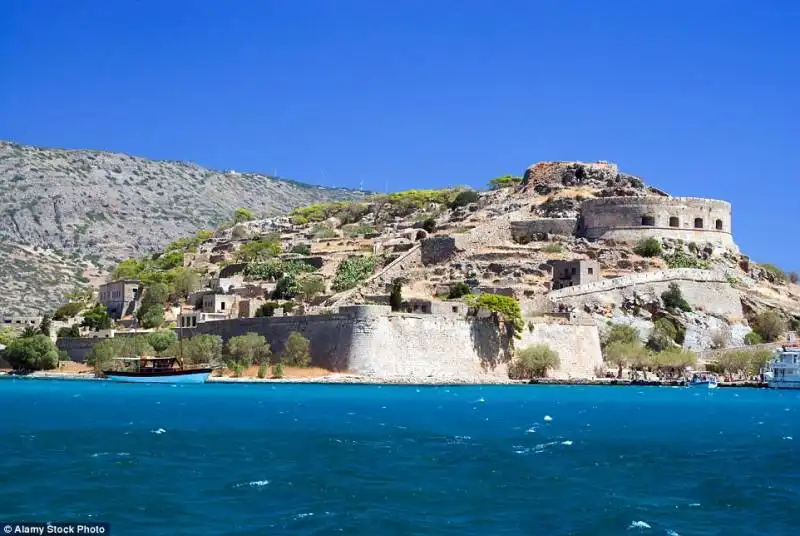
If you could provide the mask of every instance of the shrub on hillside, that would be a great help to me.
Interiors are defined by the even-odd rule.
[[[297,295],[305,301],[311,301],[317,296],[324,293],[326,291],[326,287],[324,279],[318,276],[305,276],[297,279]]]
[[[476,203],[480,199],[480,195],[476,192],[472,190],[466,190],[460,192],[450,204],[450,208],[454,208],[466,206],[472,203]]]
[[[73,326],[59,328],[57,332],[57,338],[75,338],[80,337],[80,332],[78,324],[71,325]]]
[[[82,327],[86,327],[94,331],[109,329],[112,327],[112,321],[105,306],[98,304],[93,307],[84,313],[84,318],[81,324]]]
[[[433,218],[427,218],[422,222],[422,227],[425,231],[429,233],[433,233],[436,231],[437,225],[436,220]]]
[[[332,285],[332,289],[336,292],[339,292],[353,288],[372,275],[376,265],[376,259],[372,256],[353,256],[342,261],[337,267]]]
[[[701,260],[694,256],[690,256],[680,249],[671,254],[663,256],[663,257],[669,268],[685,268],[708,269],[710,265],[708,261]]]
[[[87,305],[83,302],[70,302],[59,307],[55,312],[52,318],[57,321],[63,321],[74,317],[83,310]]]
[[[297,277],[293,274],[287,273],[277,281],[276,287],[273,293],[273,298],[278,299],[292,299],[299,293],[299,287]]]
[[[505,176],[494,178],[489,181],[489,186],[491,190],[496,190],[506,188],[512,188],[518,186],[523,181],[522,177],[517,176],[505,175]]]
[[[251,221],[255,219],[255,217],[251,211],[247,209],[243,208],[239,208],[235,210],[233,218],[233,223],[238,224],[244,222]]]
[[[752,325],[752,329],[761,337],[764,342],[773,342],[779,339],[783,333],[787,331],[788,325],[786,320],[777,311],[769,310],[757,314],[753,320]]]
[[[757,332],[751,331],[745,335],[744,340],[745,345],[755,345],[763,343],[763,338]]]
[[[546,253],[559,253],[563,252],[563,247],[561,244],[557,243],[549,243],[542,248],[542,251]]]
[[[471,288],[464,282],[457,282],[451,285],[450,284],[449,292],[447,296],[448,299],[459,299],[463,297],[471,294]]]
[[[758,265],[761,269],[770,274],[776,283],[781,284],[785,284],[789,279],[789,277],[782,269],[775,265],[767,263],[762,263]]]
[[[684,298],[678,284],[674,282],[669,284],[668,290],[661,294],[662,301],[667,309],[675,309],[688,312],[692,310],[692,308]]]
[[[527,379],[539,377],[546,377],[548,370],[557,369],[560,365],[560,359],[557,353],[544,344],[539,344],[524,348],[518,352],[515,360],[511,367],[510,376],[521,379]]]
[[[302,255],[309,255],[311,250],[310,245],[304,243],[300,243],[294,245],[291,249],[291,253],[294,253]]]
[[[643,239],[638,242],[633,249],[634,253],[643,257],[655,257],[661,254],[662,250],[661,242],[657,239],[653,237],[648,237],[650,238]]]

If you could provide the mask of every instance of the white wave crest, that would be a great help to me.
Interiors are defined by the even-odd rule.
[[[547,415],[544,416],[544,421],[551,421],[554,419],[551,416]]]
[[[155,430],[151,430],[151,434],[152,433],[159,435],[167,432],[166,431],[166,430],[162,428],[159,428]]]
[[[651,527],[649,524],[644,521],[634,521],[629,525],[628,529],[650,529]]]

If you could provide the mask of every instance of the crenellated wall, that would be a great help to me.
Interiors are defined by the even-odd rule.
[[[732,237],[731,205],[727,202],[718,200],[684,197],[611,197],[587,199],[582,203],[580,233],[589,239],[609,239],[627,242],[633,242],[649,236],[678,239],[688,242],[707,243],[738,251]]]

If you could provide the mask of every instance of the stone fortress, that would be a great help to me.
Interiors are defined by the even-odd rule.
[[[581,199],[572,207],[575,214],[568,214],[564,217],[550,217],[526,219],[512,223],[512,233],[517,241],[534,240],[542,234],[572,235],[593,240],[610,240],[632,243],[651,236],[713,245],[738,252],[732,237],[732,212],[730,203],[719,200],[688,197],[672,197],[660,190],[646,186],[638,177],[620,174],[616,165],[605,162],[590,163],[572,162],[543,162],[530,167],[525,176],[526,184],[539,194],[551,193],[554,184],[568,188],[587,184],[596,187],[604,186],[598,196]]]
[[[559,378],[590,378],[603,368],[599,329],[605,321],[633,322],[646,338],[653,319],[631,316],[630,310],[647,310],[673,282],[678,283],[695,312],[688,314],[685,349],[702,350],[710,348],[712,330],[728,330],[731,345],[741,344],[747,328],[740,298],[726,271],[665,267],[663,261],[637,258],[631,246],[647,236],[665,240],[665,247],[682,247],[693,243],[705,255],[740,260],[732,235],[731,205],[723,201],[670,196],[609,163],[547,162],[530,166],[518,188],[486,192],[471,206],[440,212],[434,233],[423,231],[412,215],[396,219],[374,236],[356,240],[342,235],[313,242],[309,259],[320,272],[330,274],[342,259],[368,251],[390,259],[357,287],[325,297],[323,301],[294,315],[254,318],[255,303],[240,272],[245,265],[229,264],[212,277],[211,294],[206,291],[196,321],[183,325],[184,336],[208,333],[227,339],[253,331],[267,337],[275,352],[280,352],[291,332],[300,332],[311,341],[312,364],[327,369],[396,380],[492,381],[506,379],[514,349],[544,343],[559,354],[562,365],[550,375]],[[460,302],[440,298],[455,282],[466,282],[473,292],[511,295],[520,301],[525,327],[519,339],[513,341],[492,316],[476,316]],[[208,266],[230,261],[240,243],[220,236],[201,246],[197,257]],[[311,239],[285,217],[247,224],[280,234],[286,245]],[[403,310],[393,312],[388,305],[388,292],[396,277],[406,280]]]
[[[586,238],[635,242],[642,238],[653,236],[683,240],[687,242],[710,243],[720,247],[737,250],[732,237],[731,216],[731,206],[728,202],[716,200],[684,197],[608,197],[583,200],[580,217],[577,223],[578,234]]]

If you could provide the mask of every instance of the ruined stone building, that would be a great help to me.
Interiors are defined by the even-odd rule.
[[[141,297],[141,283],[139,280],[128,279],[115,281],[99,286],[98,302],[106,307],[110,315],[117,320],[123,317],[134,313]]]

